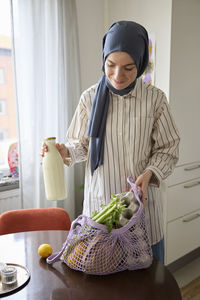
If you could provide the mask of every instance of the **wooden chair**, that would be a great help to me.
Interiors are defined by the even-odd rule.
[[[33,231],[44,230],[69,230],[71,225],[70,217],[65,209],[59,208],[35,208],[31,209],[21,209],[10,211],[5,212],[0,215],[0,235],[19,232]]]

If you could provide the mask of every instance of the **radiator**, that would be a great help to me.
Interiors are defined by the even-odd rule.
[[[9,210],[21,209],[22,208],[21,205],[20,193],[20,189],[12,189],[14,190],[9,190],[0,192],[0,213],[2,213]]]

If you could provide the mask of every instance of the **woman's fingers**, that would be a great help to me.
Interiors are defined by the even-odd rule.
[[[46,151],[47,153],[48,151],[48,147],[44,142],[42,145],[40,156],[43,157],[44,157]]]
[[[135,183],[138,188],[142,191],[142,198],[141,200],[144,206],[145,206],[147,198],[147,190],[150,179],[152,175],[152,171],[148,170],[146,171],[139,176],[138,177]]]
[[[146,199],[146,195],[143,195],[142,198],[142,202],[144,206],[145,206],[147,198]]]
[[[58,143],[56,143],[56,147],[60,152],[61,145]]]
[[[69,151],[65,144],[58,144],[57,142],[56,146],[59,152],[62,157],[64,162],[70,158]]]

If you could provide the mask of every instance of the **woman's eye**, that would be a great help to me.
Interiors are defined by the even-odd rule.
[[[126,67],[125,70],[127,71],[131,71],[136,69],[136,67],[134,65],[133,67],[129,68],[131,67]]]
[[[108,67],[111,68],[115,66],[111,64],[107,64]]]
[[[131,71],[135,68],[125,68],[126,71]]]

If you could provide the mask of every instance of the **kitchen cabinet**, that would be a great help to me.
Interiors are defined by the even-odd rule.
[[[200,161],[176,167],[174,172],[167,181],[168,185],[167,195],[166,216],[166,258],[165,260],[166,264],[170,264],[200,246],[200,237],[199,233],[200,223],[200,201],[199,197],[200,193]]]
[[[200,36],[199,32],[200,24],[200,1],[193,0],[189,1],[185,0],[172,0],[171,47],[170,80],[170,84],[169,103],[180,133],[181,140],[180,145],[180,156],[179,161],[173,173],[167,180],[167,192],[165,219],[165,247],[166,254],[165,263],[169,264],[173,262],[192,251],[200,247],[200,236],[199,232],[200,224],[200,120],[199,116],[200,110],[200,95],[199,91],[200,73],[199,74],[200,66],[199,52],[200,46]]]

